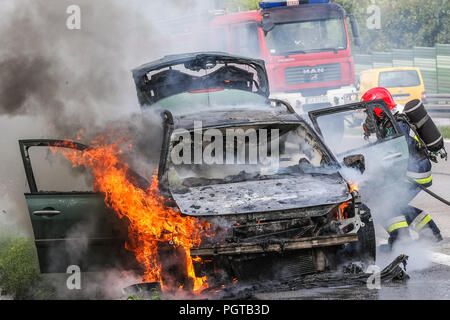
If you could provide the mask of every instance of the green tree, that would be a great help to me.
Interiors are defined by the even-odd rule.
[[[411,48],[415,46],[433,46],[437,43],[450,43],[450,4],[449,0],[432,0],[425,2],[421,0],[378,0],[374,1],[366,0],[337,0],[344,8],[347,13],[353,13],[357,18],[359,22],[363,42],[363,46],[355,51],[367,52],[378,51],[389,51],[394,48]],[[382,30],[369,30],[366,26],[366,22],[368,17],[367,8],[372,4],[379,6],[381,10]]]
[[[431,0],[427,1],[419,0],[335,0],[335,2],[341,4],[348,14],[354,14],[359,23],[363,47],[353,50],[357,52],[389,51],[395,48],[411,48],[415,46],[433,46],[437,43],[450,43],[450,0]],[[241,11],[258,9],[259,0],[224,0],[223,5],[232,12],[240,9]],[[371,5],[376,5],[380,7],[382,28],[381,30],[369,30],[366,25],[368,16],[367,9]]]
[[[259,0],[224,0],[224,6],[232,12],[240,10],[241,11],[252,10],[254,10],[258,9]]]
[[[420,0],[400,0],[392,2],[385,12],[387,18],[385,31],[388,35],[391,45],[395,47],[404,48],[409,48],[413,46],[433,46],[437,43],[449,43],[450,37],[450,26],[449,22],[450,16],[450,2],[447,0],[434,0],[425,2]],[[389,10],[391,6],[392,11]]]

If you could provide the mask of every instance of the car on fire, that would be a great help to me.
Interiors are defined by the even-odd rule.
[[[375,107],[383,108],[391,122],[393,117],[382,101],[365,102],[310,112],[311,121],[301,118],[286,102],[270,99],[264,61],[215,52],[168,56],[133,70],[139,101],[145,113],[150,110],[161,113],[164,132],[158,171],[159,189],[170,207],[181,214],[210,224],[212,233],[202,239],[201,245],[190,248],[197,277],[208,276],[208,282],[220,284],[232,280],[281,278],[334,270],[343,263],[356,260],[375,261],[375,227],[369,208],[362,203],[359,191],[343,174],[344,170],[378,172],[377,163],[364,158],[374,147],[380,157],[387,157],[398,164],[396,172],[406,168],[407,151],[402,142],[400,133],[386,139],[380,134],[356,143],[361,136],[354,128],[363,120],[374,121],[371,111]],[[68,265],[79,265],[82,271],[99,270],[112,267],[136,268],[136,262],[125,246],[127,231],[124,221],[117,218],[105,204],[104,195],[88,191],[44,190],[38,186],[31,160],[32,150],[38,147],[61,146],[61,140],[34,139],[19,141],[30,193],[25,194],[35,238],[41,272],[65,272]],[[344,113],[348,124],[344,136],[349,138],[351,147],[344,145],[332,146],[333,153],[326,142],[332,135],[320,120],[336,113]],[[170,266],[165,269],[177,274],[178,283],[183,283],[185,268],[176,268],[176,259],[165,259]],[[84,151],[88,146],[74,142],[63,147]],[[174,255],[176,250],[167,250],[167,246],[160,254]],[[146,184],[142,177],[133,173],[136,181]],[[399,131],[393,121],[393,129]]]
[[[163,195],[183,214],[210,223],[213,235],[203,239],[200,246],[191,248],[191,253],[198,276],[207,276],[210,283],[212,278],[219,282],[234,279],[270,279],[300,276],[304,274],[336,269],[338,265],[354,258],[375,260],[375,234],[370,212],[361,202],[359,194],[339,173],[340,166],[333,155],[310,126],[295,114],[283,108],[266,107],[259,109],[233,109],[202,111],[202,128],[196,127],[195,123],[199,118],[197,113],[187,114],[173,118],[166,112],[166,137],[159,167],[159,180]],[[210,136],[210,132],[215,132],[216,150],[224,149],[223,153],[213,155],[217,162],[195,164],[195,152],[188,154],[196,135]],[[246,161],[251,158],[251,150],[261,150],[266,147],[271,155],[266,163]],[[201,145],[205,154],[211,146],[210,139],[203,139]],[[185,163],[177,158],[179,151],[185,158]]]

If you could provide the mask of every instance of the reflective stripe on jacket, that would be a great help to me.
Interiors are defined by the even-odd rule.
[[[394,217],[388,220],[386,224],[386,229],[388,233],[390,233],[398,229],[403,228],[407,228],[409,227],[407,222],[405,216],[396,216],[398,217]]]
[[[417,216],[411,223],[410,227],[416,231],[416,232],[420,232],[432,219],[427,213],[423,212]]]

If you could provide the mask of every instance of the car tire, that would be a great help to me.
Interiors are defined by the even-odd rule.
[[[357,233],[358,238],[358,242],[352,243],[347,246],[346,250],[347,254],[351,260],[359,260],[366,263],[371,264],[375,263],[376,259],[376,245],[375,228],[372,216],[371,217],[370,209],[364,205],[360,205],[361,218],[361,222],[364,224],[360,228]]]
[[[369,208],[363,205],[364,208],[360,209],[365,211],[361,216],[361,220],[364,224],[357,233],[360,246],[359,255],[371,260],[374,263],[376,259],[376,243],[375,228],[373,219],[370,212]]]

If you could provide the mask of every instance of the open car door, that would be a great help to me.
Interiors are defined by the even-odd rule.
[[[98,271],[110,268],[129,269],[136,268],[136,261],[132,253],[125,249],[125,242],[127,234],[127,228],[126,221],[119,219],[116,214],[106,207],[103,195],[92,191],[92,178],[89,171],[83,167],[72,168],[71,164],[60,154],[51,152],[50,147],[61,148],[63,140],[21,140],[19,143],[27,180],[30,191],[25,196],[32,224],[41,272],[45,273],[54,272],[66,272],[69,265],[78,265],[82,272],[89,271]],[[81,151],[89,147],[76,143],[72,143],[70,147],[63,147]]]
[[[321,136],[340,163],[346,155],[361,154],[365,156],[365,170],[361,184],[373,188],[384,187],[391,182],[398,181],[405,178],[409,154],[406,139],[400,130],[392,114],[383,100],[363,102],[315,110],[308,113],[315,129]],[[391,126],[388,132],[380,127],[373,111],[376,107],[382,109],[386,115],[382,121],[390,122]],[[372,128],[369,136],[363,128],[364,123],[368,128]]]

